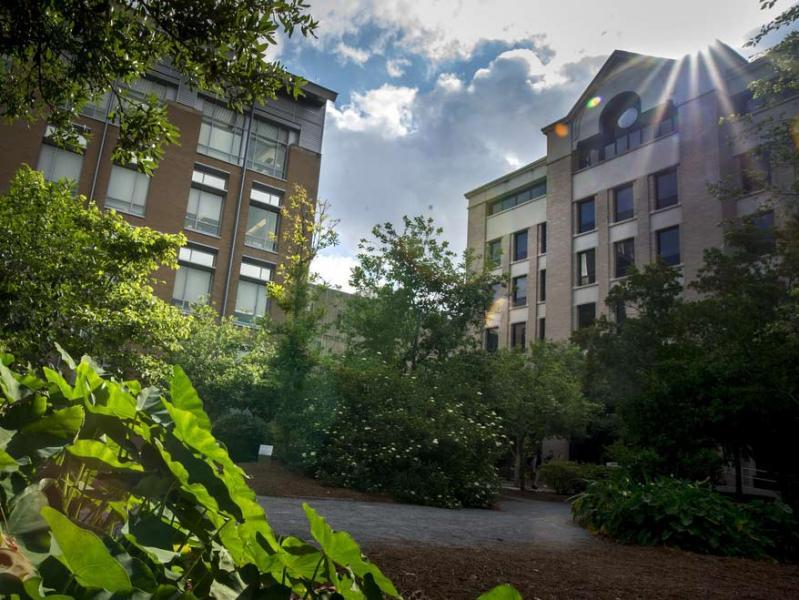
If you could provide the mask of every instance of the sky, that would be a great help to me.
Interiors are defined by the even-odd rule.
[[[328,106],[318,198],[330,203],[332,216],[337,218],[341,244],[318,257],[314,269],[328,282],[348,290],[349,271],[355,261],[358,243],[377,223],[398,222],[404,214],[433,216],[457,252],[465,248],[467,213],[464,193],[544,155],[545,141],[541,128],[566,114],[614,48],[673,59],[702,50],[718,38],[749,56],[743,44],[762,23],[789,3],[781,2],[770,12],[760,10],[758,0],[550,0],[308,0],[319,25],[316,40],[294,37],[280,42],[274,54],[290,70],[339,93],[337,102]]]

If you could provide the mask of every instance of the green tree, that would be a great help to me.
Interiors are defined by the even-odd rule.
[[[291,35],[297,29],[305,36],[313,35],[317,26],[303,0],[195,0],[177,3],[171,0],[79,0],[74,2],[11,0],[0,5],[0,90],[0,113],[9,120],[46,118],[57,127],[61,144],[76,145],[77,136],[70,126],[86,103],[100,100],[107,91],[117,98],[115,111],[119,119],[120,137],[113,158],[123,164],[135,162],[142,171],[151,172],[163,154],[163,144],[177,141],[177,129],[168,121],[165,107],[152,97],[143,102],[131,101],[125,86],[140,78],[159,61],[168,58],[190,87],[217,94],[236,110],[273,99],[281,88],[297,96],[305,82],[287,72],[278,62],[268,60],[266,54],[281,32]]]
[[[474,332],[480,328],[486,312],[493,298],[492,286],[498,280],[485,271],[474,271],[471,253],[465,252],[460,261],[447,242],[439,239],[443,232],[430,218],[405,216],[402,231],[388,223],[376,226],[372,232],[373,239],[360,241],[359,264],[354,268],[351,282],[359,294],[348,304],[343,319],[343,330],[349,337],[350,348],[355,354],[380,355],[400,369],[412,371],[427,360],[445,358],[453,352],[475,344]]]
[[[20,359],[35,364],[57,359],[52,353],[57,342],[71,353],[104,356],[106,367],[121,373],[138,372],[150,379],[158,377],[167,353],[176,349],[187,332],[186,320],[178,309],[153,296],[154,273],[161,267],[175,268],[178,248],[185,242],[184,236],[163,234],[145,227],[132,226],[116,213],[102,211],[82,197],[75,197],[68,182],[47,183],[39,172],[23,166],[12,181],[8,192],[0,196],[0,341]]]
[[[524,462],[530,452],[547,437],[558,436],[568,437],[583,432],[595,409],[585,398],[582,391],[584,361],[581,350],[573,344],[542,341],[530,345],[529,353],[514,351],[499,351],[492,357],[491,366],[492,385],[491,393],[496,400],[498,413],[501,417],[505,434],[512,444],[515,479],[521,490],[525,487]]]

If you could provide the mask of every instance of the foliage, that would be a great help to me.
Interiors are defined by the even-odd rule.
[[[522,600],[522,597],[516,589],[507,584],[497,586],[479,597],[478,600]]]
[[[275,407],[272,378],[267,365],[274,352],[272,339],[266,331],[238,326],[232,317],[220,317],[213,307],[206,305],[193,306],[187,337],[182,341],[178,350],[169,356],[170,362],[182,366],[203,399],[207,410],[212,419],[225,414],[232,409],[250,411],[268,422],[274,417]]]
[[[387,492],[402,501],[448,507],[489,505],[497,494],[498,482],[494,464],[506,445],[497,415],[484,400],[488,380],[485,376],[487,364],[481,352],[449,358],[435,369],[421,368],[411,373],[398,371],[392,364],[379,358],[364,357],[338,365],[335,375],[338,404],[327,442],[320,457],[319,465],[321,477],[338,484],[365,490]]]
[[[280,64],[264,57],[281,32],[291,35],[297,28],[304,36],[313,35],[317,25],[303,0],[194,1],[177,4],[169,0],[148,0],[117,2],[86,0],[71,2],[10,0],[0,6],[0,42],[4,58],[0,72],[0,104],[3,116],[9,120],[46,118],[58,128],[64,145],[77,144],[77,135],[70,126],[86,102],[99,101],[108,90],[116,97],[116,113],[120,121],[120,138],[113,157],[122,164],[134,163],[143,171],[152,172],[163,153],[163,144],[175,142],[178,132],[168,121],[165,108],[153,96],[145,102],[131,100],[126,86],[139,78],[166,57],[190,88],[204,90],[226,99],[233,110],[274,99],[281,88],[297,96],[305,82],[286,72]]]
[[[349,337],[350,350],[356,355],[371,356],[380,355],[397,368],[411,371],[427,360],[444,359],[453,352],[475,343],[473,333],[480,326],[493,297],[492,285],[497,282],[489,273],[472,270],[473,260],[467,251],[459,262],[446,241],[438,241],[443,229],[435,227],[432,220],[420,216],[413,218],[405,216],[402,230],[397,229],[390,223],[375,226],[372,231],[373,240],[360,240],[358,264],[353,270],[351,282],[359,294],[349,302],[341,328]]]
[[[554,460],[539,467],[542,480],[547,486],[551,488],[558,494],[570,496],[584,491],[591,481],[604,479],[609,476],[609,468],[601,465],[579,463],[562,460]]]
[[[187,322],[178,309],[153,295],[154,274],[158,268],[175,268],[177,251],[185,240],[184,236],[163,234],[148,228],[132,226],[116,213],[102,211],[82,197],[74,197],[67,182],[48,183],[39,172],[23,166],[15,176],[7,193],[0,196],[0,344],[14,349],[19,359],[37,364],[42,357],[57,359],[51,353],[56,342],[62,343],[69,351],[104,356],[106,367],[117,372],[134,372],[153,380],[162,374],[165,354],[175,350],[187,331]]]
[[[2,542],[10,558],[0,566],[2,592],[36,600],[54,591],[64,598],[97,598],[99,593],[164,598],[234,597],[375,598],[399,595],[378,568],[364,559],[358,546],[347,533],[333,531],[309,506],[304,507],[317,548],[292,537],[277,539],[243,474],[210,433],[210,422],[196,393],[182,369],[175,367],[167,394],[134,381],[120,382],[103,376],[87,357],[77,365],[66,355],[71,383],[55,370],[13,372],[6,366],[12,359],[6,354],[0,367],[0,504],[3,512]]]
[[[621,542],[644,545],[668,545],[695,552],[759,558],[769,557],[786,559],[796,557],[799,549],[799,524],[794,513],[786,506],[780,503],[752,502],[748,504],[740,504],[714,490],[706,483],[689,482],[666,477],[642,483],[623,476],[591,483],[585,492],[574,500],[572,510],[575,520],[591,530]]]
[[[513,442],[513,452],[515,459],[515,477],[520,488],[524,489],[524,472],[522,466],[529,453],[547,437],[559,436],[566,437],[583,432],[596,407],[586,401],[581,390],[582,382],[583,358],[580,349],[573,344],[539,341],[529,346],[528,352],[500,351],[491,356],[492,393],[507,437]]]
[[[258,458],[258,451],[261,444],[268,443],[269,433],[267,423],[262,419],[245,410],[233,409],[213,421],[212,432],[217,439],[224,444],[231,458],[236,462],[255,462]]]

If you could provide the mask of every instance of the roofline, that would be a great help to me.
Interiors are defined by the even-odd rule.
[[[338,94],[337,92],[313,82],[306,80],[306,84],[302,87],[303,91],[321,100],[335,102],[337,98]]]
[[[468,199],[477,194],[509,180],[525,172],[533,169],[541,165],[546,165],[547,156],[544,156],[540,158],[498,178],[481,185],[479,187],[464,193],[464,196]]]

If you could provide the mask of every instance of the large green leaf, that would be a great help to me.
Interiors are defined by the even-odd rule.
[[[96,440],[80,439],[65,448],[71,454],[79,458],[96,470],[101,471],[113,471],[117,470],[132,471],[143,471],[143,466],[133,461],[121,462],[111,445]]]
[[[170,380],[170,393],[172,404],[178,408],[192,413],[197,419],[199,425],[207,431],[211,431],[211,423],[209,417],[204,411],[202,402],[188,377],[180,366],[173,367],[173,374]]]
[[[0,388],[3,392],[7,400],[11,402],[15,402],[19,400],[21,396],[18,382],[10,370],[0,361]]]
[[[479,596],[478,600],[523,600],[521,594],[512,586],[508,584],[502,584]]]
[[[73,406],[55,411],[51,414],[35,421],[24,427],[21,432],[27,435],[38,433],[43,433],[63,439],[73,437],[79,431],[84,419],[84,409],[80,406]]]
[[[77,581],[83,587],[104,589],[113,593],[130,591],[132,586],[128,575],[120,563],[115,560],[103,543],[95,534],[79,527],[58,511],[49,507],[43,507],[41,513],[49,525],[60,552],[59,560],[74,574]]]

